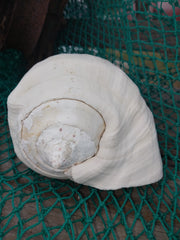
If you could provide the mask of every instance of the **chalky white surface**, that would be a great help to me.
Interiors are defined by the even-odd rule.
[[[97,149],[94,142],[93,142],[88,134],[78,128],[67,125],[62,124],[58,123],[51,126],[44,130],[43,130],[36,143],[38,151],[42,158],[44,162],[48,164],[54,168],[61,168],[61,169],[70,167],[74,164],[85,160],[91,157],[96,153]]]
[[[130,78],[120,69],[104,59],[97,57],[84,54],[61,54],[49,58],[35,65],[24,77],[8,98],[8,119],[13,142],[16,153],[23,162],[36,171],[49,177],[60,178],[69,178],[76,182],[102,189],[117,189],[125,187],[139,186],[155,182],[162,178],[162,162],[159,149],[153,116],[140,94],[139,90]],[[43,130],[55,123],[60,122],[64,124],[76,127],[87,133],[98,149],[95,155],[86,160],[78,164],[74,164],[65,170],[52,168],[44,162],[34,145]],[[54,109],[53,102],[55,105],[57,99],[67,99],[72,100],[68,106],[72,106],[66,115],[66,102],[62,102],[65,117],[63,122],[59,120],[59,116]],[[76,112],[76,101],[81,102],[88,111],[82,111],[81,105]],[[43,104],[51,102],[50,110],[43,110]],[[39,114],[37,118],[32,115],[39,110]],[[26,127],[25,121],[28,120],[29,115],[29,122]],[[95,115],[98,111],[99,115]],[[40,112],[43,112],[42,117]]]

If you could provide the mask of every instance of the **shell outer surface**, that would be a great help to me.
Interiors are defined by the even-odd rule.
[[[43,61],[37,64],[29,70],[9,96],[7,101],[8,109],[8,121],[11,135],[15,151],[19,159],[32,169],[41,174],[49,177],[63,179],[69,178],[76,182],[105,190],[110,189],[118,189],[124,187],[140,186],[156,182],[162,178],[162,162],[159,149],[153,116],[141,95],[137,87],[127,75],[120,69],[105,59],[85,54],[61,54],[50,57]],[[49,152],[44,155],[40,149],[43,149],[42,144],[38,145],[37,142],[44,129],[48,129],[45,133],[54,132],[59,123],[70,126],[68,131],[84,131],[84,135],[77,135],[82,137],[87,133],[87,143],[84,147],[88,149],[90,155],[85,156],[84,160],[79,161],[75,157],[67,158],[69,162],[61,168],[62,165],[57,163],[54,167],[41,163],[49,156]],[[38,113],[40,117],[28,122],[26,129],[28,136],[23,127],[27,118],[49,103],[51,112],[46,111]],[[86,140],[83,140],[80,145],[75,145],[71,144],[73,150],[82,151],[81,146]],[[65,108],[59,108],[57,115],[53,109],[54,103]],[[52,145],[57,142],[53,137],[47,137],[46,140],[51,142]],[[44,138],[47,135],[44,133],[40,139]],[[33,154],[33,160],[29,157]]]

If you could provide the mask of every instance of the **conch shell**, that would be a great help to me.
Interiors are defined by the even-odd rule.
[[[158,181],[162,176],[162,163],[158,146],[156,131],[152,114],[141,96],[137,87],[123,71],[106,60],[94,56],[83,54],[60,54],[49,58],[37,64],[31,69],[26,74],[17,86],[8,97],[8,121],[15,151],[19,159],[32,169],[41,174],[49,177],[63,179],[71,179],[76,182],[101,189],[118,189],[124,187],[138,186],[152,183]]]

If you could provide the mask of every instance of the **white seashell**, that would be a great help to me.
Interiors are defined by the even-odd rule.
[[[106,60],[93,56],[82,54],[61,54],[49,58],[35,65],[23,78],[18,85],[8,97],[8,120],[15,151],[20,160],[37,172],[46,176],[56,178],[71,179],[76,182],[102,189],[116,189],[124,187],[138,186],[152,183],[157,181],[162,178],[162,163],[158,146],[157,137],[152,114],[141,96],[137,87],[123,71]]]

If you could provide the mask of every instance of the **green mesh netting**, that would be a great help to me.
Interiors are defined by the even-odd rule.
[[[76,184],[70,181],[63,181],[51,179],[41,176],[29,169],[15,157],[7,123],[6,97],[17,83],[25,70],[23,63],[24,61],[20,53],[10,50],[0,53],[0,175],[0,195],[1,199],[0,206],[0,239],[6,240],[17,239],[92,239],[155,239],[164,240],[171,239],[180,240],[180,166],[179,149],[180,103],[180,47],[180,17],[178,1],[169,0],[172,13],[168,14],[164,7],[166,3],[154,1],[142,1],[122,0],[70,0],[67,5],[64,12],[66,23],[64,30],[59,34],[57,53],[87,53],[100,56],[109,60],[122,68],[138,86],[148,105],[154,114],[164,168],[164,177],[160,182],[143,187],[123,189],[116,191],[102,191],[89,187]]]

